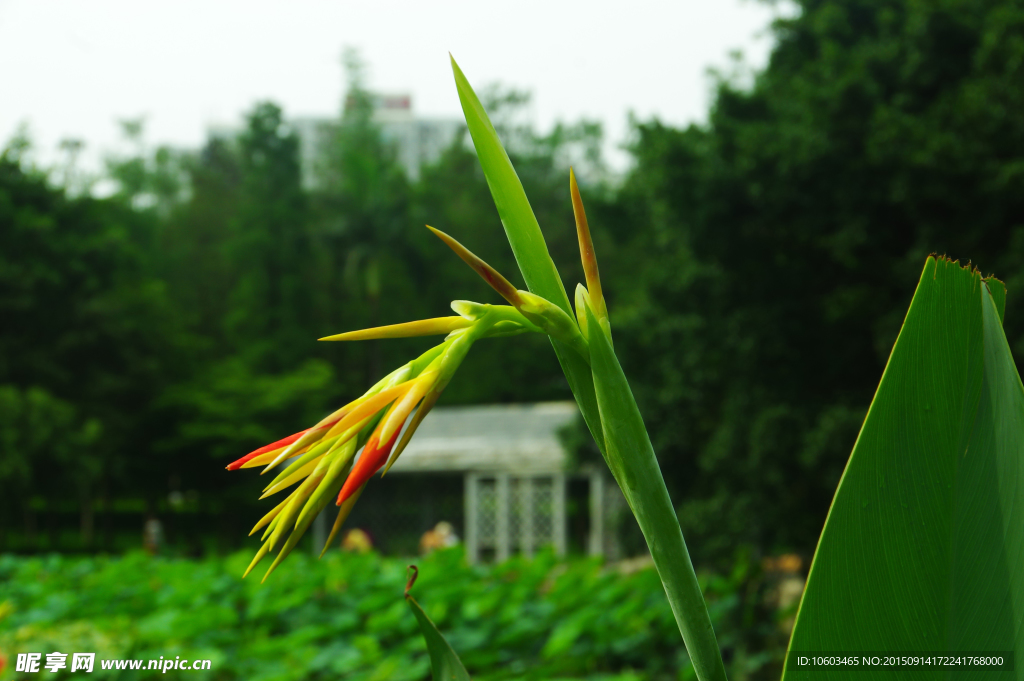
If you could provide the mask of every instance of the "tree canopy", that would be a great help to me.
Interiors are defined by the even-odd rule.
[[[926,255],[935,252],[974,263],[1007,283],[1006,333],[1016,354],[1024,353],[1024,226],[1024,4],[1018,0],[946,0],[942,2],[803,0],[794,16],[777,21],[771,61],[747,84],[721,79],[707,122],[679,129],[654,120],[635,123],[630,171],[618,182],[609,181],[599,158],[601,131],[594,123],[563,125],[544,135],[515,121],[522,94],[494,91],[490,104],[560,270],[580,279],[565,160],[588,166],[583,185],[620,358],[634,386],[696,560],[714,562],[746,544],[757,552],[812,552],[838,481],[888,357]],[[11,144],[0,160],[0,480],[18,492],[0,500],[0,545],[20,550],[62,546],[113,546],[109,535],[131,527],[117,509],[140,513],[166,507],[168,495],[196,510],[194,532],[236,537],[249,516],[249,495],[220,463],[299,428],[405,360],[421,343],[317,344],[317,337],[357,328],[444,314],[454,297],[498,302],[486,286],[422,227],[426,222],[453,235],[522,286],[475,156],[463,136],[412,179],[374,123],[363,81],[355,77],[319,162],[320,182],[304,184],[299,141],[286,113],[270,102],[254,104],[239,135],[215,135],[195,154],[138,146],[134,156],[110,161],[109,176],[120,189],[104,200],[66,188],[25,161],[23,145]],[[444,396],[448,404],[565,399],[569,394],[546,340],[523,337],[479,343]],[[78,519],[77,540],[61,538],[67,514]]]

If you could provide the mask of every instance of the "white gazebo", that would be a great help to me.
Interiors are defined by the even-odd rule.
[[[569,470],[570,458],[558,434],[576,421],[580,413],[574,401],[527,404],[436,408],[428,415],[389,474],[462,473],[464,478],[465,544],[469,560],[474,563],[490,555],[499,562],[517,551],[529,556],[538,547],[551,544],[560,555],[566,552],[566,483],[568,477],[585,477],[589,482],[589,534],[586,548],[591,555],[603,555],[610,547],[606,537],[606,495],[613,506],[618,488],[607,484],[604,466]]]

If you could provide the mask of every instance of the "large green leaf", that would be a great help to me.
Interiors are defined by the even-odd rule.
[[[465,117],[479,160],[508,239],[529,290],[562,308],[570,317],[574,316],[562,282],[548,251],[545,240],[521,183],[501,142],[485,110],[468,81],[452,57],[452,66],[458,92]],[[599,413],[589,368],[583,358],[559,341],[551,339],[558,359],[583,416],[600,449],[604,452]]]
[[[1001,284],[946,258],[928,259],[905,321],[837,491],[813,561],[792,638],[784,678],[844,679],[865,677],[858,668],[832,667],[809,670],[794,663],[800,652],[1016,652],[1016,671],[990,671],[971,666],[948,667],[938,678],[1024,679],[1024,484],[1024,391],[1000,323],[1005,293]],[[871,678],[905,678],[908,669],[873,670]]]
[[[684,539],[656,457],[642,418],[624,374],[607,337],[602,331],[589,305],[586,310],[590,339],[591,368],[603,425],[607,461],[646,539],[681,634],[698,677],[702,680],[724,680],[726,676],[718,644]]]

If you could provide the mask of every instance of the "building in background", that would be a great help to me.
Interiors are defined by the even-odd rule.
[[[411,95],[405,94],[372,94],[371,99],[373,110],[373,121],[380,130],[383,140],[394,148],[397,159],[411,181],[418,179],[421,168],[438,160],[446,149],[454,142],[465,125],[463,119],[418,117],[413,114]],[[321,169],[326,153],[334,142],[339,120],[335,117],[300,116],[288,119],[288,123],[299,137],[299,157],[303,186],[307,191],[320,188]],[[230,140],[236,139],[242,130],[237,125],[211,124],[206,129],[208,138]]]
[[[460,119],[416,117],[413,112],[411,94],[372,94],[371,99],[373,110],[373,121],[379,128],[384,141],[394,147],[399,162],[411,180],[417,180],[422,167],[438,160],[442,154],[455,140],[460,130],[466,124]],[[289,121],[299,136],[301,165],[304,185],[307,189],[318,189],[319,166],[324,156],[324,151],[333,141],[338,122],[337,118],[309,117],[299,117]]]

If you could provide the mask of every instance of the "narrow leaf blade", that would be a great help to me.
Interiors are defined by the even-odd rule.
[[[601,329],[590,306],[586,310],[590,335],[591,366],[604,434],[608,465],[621,488],[646,539],[681,634],[699,680],[724,680],[726,676],[720,650],[681,530],[648,434],[626,378],[607,338]]]
[[[479,160],[508,239],[529,290],[562,308],[569,316],[573,314],[565,289],[549,253],[542,232],[520,181],[504,148],[483,106],[465,76],[452,57],[452,66],[456,84],[465,117]],[[590,370],[585,361],[563,344],[552,339],[553,347],[583,416],[600,449],[604,451],[603,437]]]
[[[453,58],[451,62],[460,99],[469,130],[499,215],[516,258],[530,291],[547,299],[571,314],[568,297],[554,264],[550,257],[542,232],[520,181],[503,146],[483,106]]]
[[[468,673],[455,652],[413,597],[407,595],[406,599],[417,621],[427,646],[431,664],[433,681],[471,681]]]

